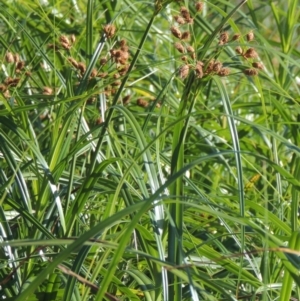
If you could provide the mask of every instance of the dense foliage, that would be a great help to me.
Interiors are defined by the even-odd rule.
[[[0,2],[0,188],[0,298],[7,300],[171,300],[300,300],[299,260],[300,240],[298,216],[300,181],[300,123],[299,88],[300,84],[299,1],[240,1],[216,0],[203,2],[162,0],[151,1],[107,0],[47,1],[31,0],[15,1],[5,0]]]

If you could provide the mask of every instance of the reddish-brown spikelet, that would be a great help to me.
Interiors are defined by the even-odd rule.
[[[104,26],[103,30],[107,37],[107,38],[111,38],[115,35],[116,29],[116,27],[112,24],[108,24]]]
[[[181,59],[182,61],[187,62],[188,61],[188,57],[186,56],[182,56]]]
[[[19,53],[18,55],[17,53],[13,55],[14,59],[14,62],[17,64],[20,60],[20,58]]]
[[[195,6],[197,12],[201,12],[203,10],[204,4],[203,2],[197,2],[196,1]]]
[[[107,63],[107,59],[105,58],[101,58],[100,61],[100,65],[105,65]]]
[[[240,40],[239,39],[241,35],[239,33],[235,33],[232,38],[232,41]]]
[[[141,98],[138,98],[137,101],[137,105],[143,107],[148,107],[149,104],[148,101],[145,100]]]
[[[189,65],[185,64],[187,65],[182,65],[179,69],[179,75],[181,79],[185,79],[188,75],[189,71]]]
[[[126,64],[124,65],[120,68],[119,67],[118,71],[120,75],[125,75],[127,72],[129,68],[129,67],[128,63],[126,66]]]
[[[215,61],[213,58],[208,64],[208,65],[205,71],[205,74],[208,74],[213,73],[213,68]]]
[[[182,16],[185,20],[190,18],[190,14],[187,8],[185,7],[181,7],[180,10],[180,12]]]
[[[182,33],[181,39],[184,40],[189,40],[190,38],[190,32],[188,31],[186,31]]]
[[[245,75],[252,76],[254,76],[258,75],[258,70],[253,68],[249,69],[246,69],[243,71]]]
[[[177,50],[181,53],[184,53],[185,49],[183,45],[179,42],[176,42],[174,45]]]
[[[16,65],[16,73],[20,73],[23,68],[24,70],[25,64],[25,62],[23,61],[19,61]]]
[[[186,23],[184,18],[180,16],[177,15],[173,17],[176,22],[180,25],[182,25]]]
[[[13,63],[14,61],[14,57],[12,53],[10,52],[6,52],[5,57],[5,61],[8,63]]]
[[[66,36],[62,35],[59,37],[59,41],[62,43],[70,44],[70,42],[68,38]]]
[[[182,36],[181,32],[178,27],[172,26],[170,29],[172,33],[176,38],[181,39],[181,35]]]
[[[242,55],[246,58],[257,58],[258,56],[258,55],[254,48],[250,48],[248,49],[247,49],[245,53]]]
[[[42,88],[44,89],[43,90],[42,94],[45,95],[52,95],[53,91],[52,88],[46,86]]]
[[[123,105],[127,105],[130,101],[131,95],[125,95],[127,96],[123,97],[122,101]]]
[[[62,42],[61,41],[61,45],[65,50],[69,50],[71,48],[71,44],[66,43]]]
[[[78,68],[78,63],[74,58],[70,57],[69,56],[68,61],[76,68]]]
[[[7,86],[3,84],[0,84],[0,92],[2,92],[2,93],[6,91],[7,90]]]
[[[102,78],[106,78],[108,75],[108,73],[106,72],[100,72],[102,73],[98,73],[97,76],[98,77]]]
[[[71,43],[74,44],[76,40],[76,37],[73,33],[70,37]]]
[[[239,46],[235,48],[235,52],[240,55],[244,54],[243,53],[243,49]]]
[[[253,62],[252,65],[254,68],[262,70],[264,69],[264,65],[260,62]]]
[[[195,71],[197,78],[202,78],[203,76],[203,67],[204,65],[202,61],[197,61],[195,69]]]
[[[16,87],[18,84],[20,80],[20,78],[15,78],[7,77],[4,82],[5,85],[12,87]]]
[[[94,69],[91,71],[90,78],[93,78],[97,76],[97,71],[98,70]]]
[[[79,62],[77,68],[78,69],[79,69],[81,74],[84,74],[86,70],[86,66],[83,62]]]
[[[254,40],[254,35],[253,31],[249,31],[251,32],[247,33],[246,38],[248,42],[250,42]]]
[[[222,68],[218,73],[218,75],[222,77],[227,76],[230,74],[230,69],[228,68]]]
[[[215,73],[219,73],[221,71],[222,67],[222,63],[218,61],[214,62],[213,66],[213,70]]]
[[[223,34],[222,32],[219,38],[219,45],[223,45],[227,43],[229,40],[229,34],[227,32],[223,32]]]

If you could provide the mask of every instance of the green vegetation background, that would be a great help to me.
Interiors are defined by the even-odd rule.
[[[299,94],[300,78],[299,1],[190,1],[109,1],[75,0],[71,1],[3,0],[0,4],[0,297],[5,300],[158,300],[281,300],[300,300],[299,260],[300,238],[298,216],[300,180],[300,117]]]

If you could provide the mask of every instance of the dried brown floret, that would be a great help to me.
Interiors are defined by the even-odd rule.
[[[176,15],[175,17],[174,15],[174,20],[180,25],[182,25],[186,23],[184,18],[180,16]]]
[[[116,81],[110,84],[113,86],[120,86],[121,85],[121,81]]]
[[[81,74],[84,74],[86,70],[86,66],[83,62],[79,62],[77,68],[78,69],[79,69]]]
[[[186,56],[182,56],[181,59],[182,61],[187,62],[188,61],[188,57]]]
[[[127,45],[127,43],[125,39],[124,39],[120,40],[119,44],[120,42],[120,47],[128,46]]]
[[[90,78],[93,78],[97,76],[97,71],[98,70],[94,69],[91,71]]]
[[[262,70],[263,68],[264,70],[264,65],[260,62],[253,62],[252,65],[254,68]]]
[[[123,97],[122,101],[123,105],[127,105],[130,101],[131,95],[125,95],[127,96]]]
[[[204,4],[203,2],[197,2],[196,1],[195,6],[197,12],[201,12],[203,10]]]
[[[71,44],[65,43],[66,42],[61,42],[61,46],[66,50],[68,50],[72,47]]]
[[[129,65],[126,65],[122,66],[122,67],[118,69],[119,74],[121,75],[125,75],[127,72],[129,68]]]
[[[20,80],[20,78],[15,78],[7,77],[4,82],[5,85],[12,87],[16,87]]]
[[[235,33],[232,38],[232,41],[240,40],[239,39],[241,35],[239,33]]]
[[[13,63],[14,61],[14,57],[12,53],[10,52],[6,52],[5,57],[5,61],[8,63]]]
[[[68,60],[75,68],[78,68],[78,62],[76,60],[71,57],[69,57]]]
[[[16,65],[16,73],[20,73],[21,70],[24,69],[25,65],[25,62],[23,61],[18,61]]]
[[[228,68],[222,68],[218,73],[218,75],[222,77],[227,76],[230,74],[230,69]]]
[[[43,87],[43,91],[42,94],[45,95],[52,95],[53,91],[52,88],[48,87],[44,86],[46,87]]]
[[[148,107],[149,105],[148,101],[145,100],[141,98],[138,98],[137,101],[137,105],[143,107]]]
[[[170,29],[172,33],[176,38],[181,39],[181,35],[182,36],[181,32],[178,27],[172,26]]]
[[[235,50],[237,54],[242,55],[243,54],[243,50],[239,45],[238,48],[237,46]]]
[[[71,43],[74,44],[76,40],[76,37],[73,33],[70,37]]]
[[[185,52],[185,48],[184,47],[180,42],[176,42],[174,45],[177,50],[181,53],[184,53]]]
[[[246,58],[257,58],[258,56],[258,55],[254,48],[250,48],[248,49],[247,49],[245,53],[242,55]]]
[[[186,49],[188,53],[190,53],[191,58],[193,59],[197,58],[196,57],[195,51],[193,47],[189,45]]]
[[[108,75],[108,73],[106,72],[100,72],[102,73],[98,73],[97,76],[98,77],[102,78],[106,78]]]
[[[248,42],[250,42],[254,40],[254,35],[253,31],[249,31],[251,32],[247,33],[246,38]]]
[[[14,62],[17,64],[20,60],[20,58],[19,53],[18,55],[17,53],[13,55],[14,59]]]
[[[217,73],[219,73],[221,71],[222,67],[222,63],[218,61],[216,61],[215,63],[214,61],[213,67],[213,71]]]
[[[70,44],[70,42],[68,38],[69,37],[67,37],[63,35],[62,34],[59,38],[59,41],[62,43]]]
[[[209,74],[213,72],[213,67],[215,62],[213,58],[208,64],[208,65],[205,71],[205,74]]]
[[[181,39],[184,40],[189,40],[190,38],[190,32],[188,31],[186,31],[182,33]]]
[[[187,8],[185,7],[181,7],[180,10],[180,12],[183,18],[186,20],[190,18],[190,14]]]
[[[199,61],[197,61],[195,69],[195,71],[197,78],[202,78],[203,76],[203,66],[204,66],[203,62]]]
[[[245,72],[243,73],[249,76],[254,76],[258,75],[258,70],[253,68],[249,69],[246,69],[242,72]]]
[[[112,24],[108,24],[106,25],[105,25],[103,29],[105,34],[106,34],[107,38],[111,38],[115,35],[116,29],[116,27]]]
[[[189,24],[193,24],[194,23],[194,19],[191,17],[187,18],[186,17],[186,22]]]
[[[2,93],[6,91],[7,90],[7,86],[3,84],[0,84],[0,92],[2,92]]]
[[[185,64],[187,65],[182,65],[179,69],[179,75],[181,79],[185,79],[188,75],[189,71],[189,65]]]
[[[219,38],[219,45],[223,45],[227,43],[229,40],[229,34],[227,32],[223,32],[223,34],[222,32]]]
[[[105,58],[101,58],[100,60],[100,64],[103,65],[105,65],[107,63],[107,59]]]

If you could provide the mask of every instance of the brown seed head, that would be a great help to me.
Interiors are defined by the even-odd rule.
[[[264,65],[260,62],[253,62],[252,65],[254,68],[262,70],[264,69]]]
[[[182,36],[181,32],[178,27],[172,26],[170,29],[172,33],[176,38],[181,39],[181,35]]]
[[[43,91],[42,94],[45,95],[52,95],[53,91],[52,88],[48,87],[43,87]]]
[[[70,57],[69,56],[68,61],[76,68],[78,68],[78,63],[74,58]]]
[[[189,40],[190,38],[190,32],[188,31],[186,31],[182,33],[181,39],[184,40]]]
[[[97,71],[98,70],[94,69],[91,71],[90,78],[93,78],[97,76]]]
[[[3,84],[0,84],[0,92],[2,92],[2,93],[6,91],[7,90],[7,86]]]
[[[182,16],[185,20],[189,18],[190,18],[190,14],[187,8],[185,7],[181,7],[180,10],[180,12]]]
[[[70,37],[71,43],[74,44],[76,40],[76,37],[73,33]]]
[[[126,65],[125,63],[125,65],[118,69],[119,74],[121,75],[125,75],[127,72],[129,68],[129,65]]]
[[[203,2],[197,2],[196,1],[195,6],[197,12],[201,12],[203,10],[204,4]]]
[[[235,50],[237,54],[242,55],[243,54],[243,50],[239,45],[238,48],[237,46]]]
[[[243,71],[245,75],[252,76],[254,76],[258,75],[258,70],[253,68],[249,69],[246,69]]]
[[[67,37],[63,35],[62,34],[59,38],[59,40],[61,43],[70,44],[70,42],[68,38],[69,37]]]
[[[218,73],[218,75],[222,77],[227,76],[230,74],[230,69],[228,68],[222,68]]]
[[[215,63],[214,59],[212,59],[208,64],[208,65],[205,71],[205,74],[209,74],[213,72],[214,63]]]
[[[199,61],[197,61],[195,69],[196,74],[197,78],[202,78],[203,76],[203,64],[204,66],[203,62]]]
[[[182,25],[186,23],[184,18],[180,16],[177,15],[173,17],[176,22],[180,25]]]
[[[257,58],[258,56],[258,55],[254,48],[250,48],[242,55],[246,58]]]
[[[215,73],[219,73],[221,71],[222,67],[222,63],[218,61],[214,62],[213,66],[213,70]]]
[[[189,71],[189,65],[182,65],[179,69],[179,75],[181,79],[185,79],[188,75]]]
[[[253,31],[249,31],[251,32],[247,33],[246,37],[248,42],[250,42],[254,40],[254,35]]]
[[[107,59],[105,58],[101,58],[100,60],[100,64],[103,65],[105,65],[107,63]]]
[[[127,96],[123,97],[122,101],[123,105],[127,105],[130,101],[131,95],[125,95]]]
[[[13,63],[14,61],[14,55],[10,52],[6,52],[5,57],[6,62],[9,63]]]
[[[105,34],[106,34],[107,38],[111,38],[115,35],[116,29],[116,27],[112,24],[108,24],[106,25],[105,25],[103,29]]]
[[[138,98],[137,101],[137,105],[143,107],[148,107],[149,103],[145,100],[141,98]]]
[[[229,40],[229,34],[227,32],[223,32],[223,34],[222,32],[219,38],[219,45],[223,45],[227,43]]]
[[[232,38],[232,41],[240,40],[239,39],[241,35],[239,33],[235,33]]]
[[[72,46],[72,45],[67,43],[61,42],[61,46],[66,50],[69,50]]]
[[[23,61],[18,61],[16,65],[16,72],[17,70],[21,71],[25,66],[25,62]]]
[[[188,61],[188,57],[186,56],[182,56],[181,59],[182,61],[187,62]]]
[[[193,24],[194,23],[194,19],[191,17],[187,18],[186,17],[186,22],[189,24]]]
[[[108,73],[106,72],[100,72],[102,73],[98,73],[97,76],[98,77],[102,78],[106,78],[108,75]]]
[[[14,54],[13,57],[14,57],[14,61],[16,64],[20,61],[20,57],[19,54]]]
[[[86,66],[83,62],[79,62],[77,68],[78,69],[79,69],[81,74],[84,74],[86,70]]]
[[[179,42],[176,42],[174,45],[177,50],[181,53],[184,53],[185,49],[183,45]]]

